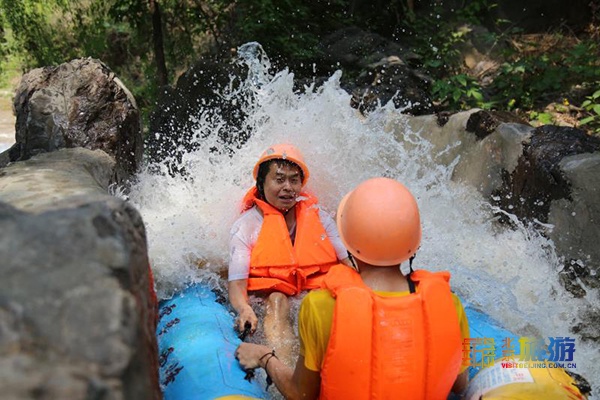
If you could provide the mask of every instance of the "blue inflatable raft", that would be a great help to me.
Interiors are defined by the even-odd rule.
[[[245,380],[245,374],[234,357],[235,350],[241,341],[234,329],[234,317],[215,293],[204,285],[192,285],[181,293],[166,301],[161,302],[159,310],[160,319],[157,329],[157,335],[160,358],[160,379],[165,400],[199,400],[256,398],[261,399],[269,398],[265,388],[264,379]],[[472,338],[493,338],[498,345],[506,337],[514,335],[484,314],[466,306]],[[472,367],[470,375],[473,376],[480,368]],[[475,357],[475,363],[480,362],[480,354]],[[501,346],[497,346],[498,353]]]
[[[518,340],[518,338],[515,334],[504,328],[496,321],[485,314],[468,306],[464,308],[469,322],[470,332],[470,337],[484,340],[487,339],[493,339],[495,350],[493,359],[498,359],[502,357],[502,343],[507,338],[513,338],[514,340]],[[484,364],[482,358],[483,354],[475,352],[469,374],[471,379],[482,369],[481,365]]]
[[[256,378],[250,381],[244,379],[246,375],[234,357],[235,350],[241,342],[233,328],[234,318],[212,290],[202,285],[194,285],[167,301],[161,302],[159,309],[159,321],[157,329],[157,335],[159,351],[160,380],[165,400],[193,400],[266,398],[267,394]]]

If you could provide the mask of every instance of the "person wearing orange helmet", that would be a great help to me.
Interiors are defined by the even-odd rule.
[[[462,339],[469,336],[469,327],[461,302],[450,290],[448,272],[412,271],[412,260],[421,243],[420,216],[416,200],[406,187],[394,180],[386,178],[373,178],[362,183],[344,197],[338,206],[337,225],[342,240],[352,257],[357,270],[340,265],[333,266],[322,284],[323,289],[309,292],[302,301],[298,321],[300,353],[294,370],[280,362],[275,352],[265,346],[243,342],[234,353],[244,369],[263,368],[285,398],[331,399],[404,398],[434,400],[446,399],[450,392],[461,393],[466,387],[468,379],[467,366],[462,365]],[[405,260],[410,262],[410,273],[404,276],[399,267]]]
[[[287,298],[309,289],[318,288],[329,268],[343,260],[348,263],[348,253],[341,241],[332,217],[319,208],[316,197],[303,191],[310,174],[301,154],[297,148],[289,144],[278,144],[270,147],[263,153],[253,169],[256,185],[248,191],[243,202],[243,215],[232,225],[230,245],[230,260],[228,272],[228,287],[230,303],[239,315],[236,324],[237,330],[254,332],[258,325],[258,319],[254,310],[249,304],[248,292],[266,296],[266,312],[263,325],[266,338],[269,343],[280,350],[283,357],[291,361],[291,344],[294,340],[289,314],[289,304]]]

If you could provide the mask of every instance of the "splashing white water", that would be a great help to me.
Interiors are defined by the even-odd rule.
[[[257,44],[241,49],[251,72],[240,87],[224,89],[221,96],[240,105],[248,116],[243,128],[227,126],[215,110],[203,109],[192,117],[197,125],[198,137],[203,137],[199,150],[184,155],[182,164],[190,174],[187,178],[147,170],[139,174],[139,180],[130,194],[130,200],[140,211],[146,224],[150,256],[160,297],[164,298],[191,282],[203,281],[222,286],[223,282],[215,272],[227,270],[229,227],[239,215],[241,199],[253,183],[251,171],[260,154],[272,144],[286,142],[296,145],[303,153],[312,174],[306,189],[318,195],[323,208],[333,213],[343,195],[365,179],[377,176],[392,177],[404,183],[417,198],[422,215],[423,241],[414,266],[432,270],[449,269],[453,274],[452,285],[465,303],[486,312],[518,335],[577,337],[568,329],[578,322],[577,310],[585,305],[585,299],[575,299],[566,293],[558,281],[559,261],[550,242],[531,228],[519,224],[516,230],[497,225],[497,212],[475,189],[451,181],[453,166],[439,164],[431,143],[409,129],[406,117],[390,103],[364,118],[349,106],[351,97],[338,85],[342,74],[338,71],[321,88],[307,87],[301,94],[293,91],[293,74],[283,70],[273,76],[268,73],[268,61]],[[577,339],[576,372],[587,378],[596,392],[599,382],[598,349]],[[213,151],[226,147],[217,134],[222,131],[251,133],[250,138],[230,157]],[[398,141],[390,131],[390,126],[403,126],[403,139]],[[259,56],[251,57],[252,51],[259,51]]]

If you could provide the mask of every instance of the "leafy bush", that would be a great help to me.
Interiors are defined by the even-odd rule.
[[[442,104],[451,109],[467,109],[475,107],[484,108],[490,108],[491,104],[485,102],[480,85],[475,78],[465,74],[459,74],[450,77],[446,80],[438,80],[433,83],[432,88],[432,95]]]
[[[583,41],[564,53],[561,49],[540,55],[536,54],[523,56],[515,51],[508,56],[514,60],[503,63],[498,76],[494,80],[494,97],[499,103],[504,99],[506,108],[510,110],[517,108],[528,109],[535,107],[536,102],[558,97],[569,91],[572,85],[579,83],[592,82],[600,78],[600,67],[598,63],[598,45],[591,41]]]
[[[589,114],[589,115],[580,120],[580,125],[587,125],[591,128],[594,133],[600,134],[600,88],[591,95],[586,97],[586,100],[581,104],[582,108],[586,110]]]
[[[232,40],[239,45],[245,42],[258,41],[273,59],[281,58],[284,64],[297,63],[314,58],[318,53],[318,48],[322,36],[339,28],[351,24],[354,20],[345,13],[348,6],[347,1],[339,0],[305,2],[297,0],[240,0],[236,2],[234,14],[236,18],[236,33],[232,34]]]
[[[77,57],[91,56],[105,61],[131,89],[143,111],[152,108],[160,87],[156,76],[166,77],[169,84],[174,84],[176,77],[201,56],[226,54],[233,48],[250,41],[259,41],[272,59],[295,68],[318,55],[320,42],[323,36],[340,28],[355,24],[367,30],[411,42],[411,50],[420,56],[421,66],[433,80],[430,93],[439,110],[459,110],[475,107],[523,112],[534,109],[530,117],[541,123],[549,121],[547,113],[538,110],[543,103],[565,97],[575,84],[592,85],[600,81],[600,47],[594,38],[577,40],[567,47],[566,42],[542,52],[524,52],[518,48],[510,48],[502,54],[503,62],[490,83],[483,84],[464,67],[460,49],[469,39],[470,25],[484,25],[496,4],[491,0],[475,0],[467,2],[451,15],[445,14],[439,2],[430,3],[427,13],[415,14],[406,1],[380,2],[340,0],[221,0],[201,1],[179,0],[18,0],[0,0],[0,70],[14,67],[15,61],[22,62],[24,69],[61,63]],[[582,106],[587,112],[581,122],[582,126],[598,131],[597,97],[591,95]],[[497,30],[485,38],[493,43],[522,37],[515,27],[504,29],[508,21],[496,21]],[[162,44],[156,41],[156,17],[160,18]],[[164,50],[164,63],[156,56],[159,46]]]

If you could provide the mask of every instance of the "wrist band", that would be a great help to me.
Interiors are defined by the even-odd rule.
[[[274,357],[278,359],[278,358],[275,354],[271,353],[269,358],[266,360],[264,369],[266,370],[264,371],[267,371],[267,367],[270,360]]]
[[[260,357],[259,361],[262,361],[265,357],[269,356],[266,360],[265,362],[264,369],[267,375],[266,380],[267,385],[266,386],[266,390],[268,390],[269,386],[274,382],[269,374],[267,369],[269,361],[274,357],[278,359],[277,355],[275,354],[275,350],[270,351],[272,352],[267,353]]]
[[[261,362],[265,357],[270,356],[265,362],[265,365],[264,368],[266,372],[267,365],[269,361],[272,357],[274,357],[278,358],[275,353],[275,350],[272,350],[272,351],[265,354],[259,358],[259,362]]]

